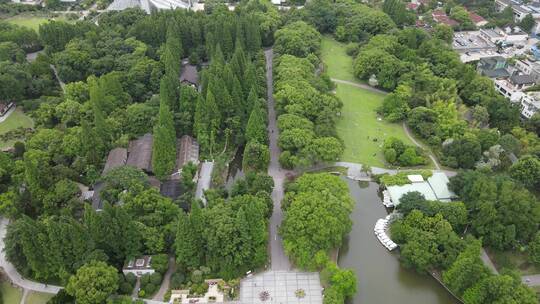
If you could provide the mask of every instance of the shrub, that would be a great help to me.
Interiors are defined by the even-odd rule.
[[[358,53],[360,49],[360,47],[358,43],[348,43],[346,47],[346,51],[347,55],[355,57]]]
[[[141,284],[141,286],[143,286],[147,285],[150,281],[150,274],[143,274],[145,275],[141,276],[140,280]]]
[[[179,289],[185,281],[185,275],[183,272],[179,271],[176,271],[171,277],[171,286],[169,286],[173,289]]]
[[[162,275],[160,273],[156,272],[152,274],[151,273],[150,280],[150,284],[159,285],[161,284],[162,280]]]
[[[384,151],[385,160],[389,163],[392,164],[396,162],[397,154],[396,150],[392,148],[389,148]]]
[[[191,275],[191,281],[195,284],[201,283],[203,280],[203,272],[199,270],[195,270]]]
[[[126,282],[127,282],[132,285],[134,286],[136,284],[137,278],[133,273],[128,273],[125,277]]]
[[[127,282],[122,282],[120,285],[120,286],[119,290],[121,294],[125,294],[127,295],[132,293],[134,286]]]
[[[168,267],[168,256],[165,254],[158,254],[152,256],[151,265],[153,269],[161,274],[163,274],[167,271]]]
[[[151,283],[147,285],[144,288],[145,293],[149,296],[150,296],[154,293],[155,293],[157,289],[156,285],[155,285]]]

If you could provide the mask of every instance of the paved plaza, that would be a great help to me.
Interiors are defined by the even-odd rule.
[[[258,303],[285,304],[322,304],[322,290],[318,273],[313,273],[290,271],[268,271],[242,280],[240,291],[240,302],[254,304]],[[295,295],[297,290],[303,290],[305,295],[300,298]]]

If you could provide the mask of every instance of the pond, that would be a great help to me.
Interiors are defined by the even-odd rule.
[[[393,303],[406,304],[458,304],[459,302],[454,298],[437,282],[429,276],[418,274],[412,270],[405,269],[399,263],[397,250],[390,252],[380,244],[373,232],[374,225],[377,219],[386,217],[387,213],[378,195],[378,187],[377,183],[359,182],[345,179],[348,184],[351,195],[356,203],[355,208],[351,216],[353,223],[352,230],[340,251],[339,260],[339,266],[346,268],[352,268],[358,277],[357,293],[351,303],[358,304],[389,304]]]

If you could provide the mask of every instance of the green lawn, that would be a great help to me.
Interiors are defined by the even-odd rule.
[[[3,303],[20,303],[22,296],[22,290],[19,289],[11,286],[10,282],[6,281],[3,281],[0,286],[2,294],[3,299]]]
[[[53,297],[53,295],[51,294],[35,292],[30,292],[27,296],[25,304],[46,304],[49,299]]]
[[[386,167],[381,147],[385,138],[392,136],[400,139],[407,144],[413,144],[406,135],[400,124],[394,124],[378,119],[376,110],[382,103],[384,95],[346,84],[337,84],[336,94],[343,102],[342,116],[337,125],[338,136],[345,141],[345,150],[340,160],[345,161],[366,164],[378,167]],[[345,53],[345,45],[336,41],[330,37],[324,36],[322,44],[322,52],[323,60],[327,66],[330,77],[359,83],[362,83],[353,76],[352,58]]]
[[[36,31],[38,31],[39,27],[39,25],[46,23],[51,19],[58,20],[65,20],[65,18],[63,17],[58,17],[52,18],[36,16],[26,15],[20,15],[12,17],[6,19],[8,22],[14,24],[22,26],[28,27],[35,30]]]
[[[18,107],[5,121],[0,123],[0,134],[3,134],[11,130],[15,129],[19,127],[25,127],[23,128],[33,127],[34,124],[32,119],[26,115]],[[11,146],[16,140],[11,140],[6,142],[0,141],[0,149]]]
[[[350,81],[354,81],[359,82],[353,75],[353,61],[352,57],[348,56],[345,51],[345,44],[340,43],[328,36],[324,36],[322,42],[322,55],[324,62],[327,66],[329,76],[333,78]]]
[[[342,116],[337,125],[338,136],[345,141],[345,150],[341,158],[342,161],[352,162],[366,164],[379,167],[385,167],[385,162],[381,147],[385,139],[392,136],[401,139],[404,143],[413,145],[404,132],[401,125],[389,123],[378,118],[376,110],[382,102],[384,95],[345,84],[338,84],[336,93],[343,103]]]

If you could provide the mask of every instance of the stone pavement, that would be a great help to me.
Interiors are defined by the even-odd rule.
[[[291,271],[269,271],[263,273],[257,274],[242,280],[240,291],[240,302],[254,304],[262,303],[281,304],[322,304],[322,290],[318,273],[311,273]],[[296,297],[296,291],[301,289],[306,294],[301,298]],[[266,300],[261,299],[261,294],[266,292],[268,296]]]

